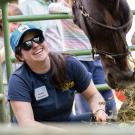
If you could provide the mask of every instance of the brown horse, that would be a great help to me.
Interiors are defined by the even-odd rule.
[[[72,9],[73,7],[74,22],[82,29],[83,29],[89,38],[92,45],[93,50],[93,54],[97,53],[100,55],[103,66],[105,73],[105,77],[107,82],[110,87],[115,88],[127,88],[127,86],[134,87],[135,87],[135,82],[134,84],[135,78],[134,71],[132,71],[128,61],[128,56],[130,53],[126,40],[126,35],[130,28],[132,24],[132,20],[133,16],[131,11],[126,0],[74,0]]]

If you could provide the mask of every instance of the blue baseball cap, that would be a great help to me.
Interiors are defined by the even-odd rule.
[[[10,44],[13,51],[15,52],[15,48],[18,46],[20,41],[24,35],[25,33],[26,35],[26,33],[31,31],[32,32],[37,32],[42,34],[43,32],[43,31],[36,27],[36,26],[28,24],[23,24],[21,25],[11,33],[10,38]]]

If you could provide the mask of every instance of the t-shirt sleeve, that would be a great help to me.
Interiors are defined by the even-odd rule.
[[[27,83],[21,78],[15,75],[12,75],[9,81],[8,88],[8,100],[11,101],[9,100],[20,101],[31,102],[31,94],[30,89]]]
[[[68,65],[71,67],[69,67],[70,71],[69,71],[71,75],[72,73],[72,78],[75,84],[75,87],[74,88],[78,91],[76,92],[80,92],[80,93],[87,89],[87,88],[89,85],[91,81],[92,77],[91,73],[87,71],[87,70],[83,64],[78,60],[74,58],[72,58],[72,62],[71,60]]]

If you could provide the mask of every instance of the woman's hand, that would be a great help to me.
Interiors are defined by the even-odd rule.
[[[108,115],[104,112],[106,111],[102,109],[98,109],[94,114],[97,122],[106,122],[107,118],[108,118]]]

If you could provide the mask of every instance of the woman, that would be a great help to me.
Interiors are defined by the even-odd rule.
[[[91,79],[91,74],[87,72],[87,71],[81,63],[73,57],[54,53],[55,52],[48,52],[48,47],[44,37],[42,31],[34,26],[28,24],[26,25],[20,25],[11,35],[10,39],[10,43],[12,48],[15,53],[16,58],[24,64],[12,74],[10,78],[9,83],[8,99],[10,102],[17,120],[18,124],[23,127],[30,127],[43,128],[46,126],[39,122],[47,122],[45,121],[55,122],[90,121],[90,114],[86,114],[79,116],[73,116],[71,112],[72,112],[72,107],[74,98],[75,90],[83,95],[86,99],[91,107],[93,113],[94,113],[96,121],[101,122],[106,121],[107,116],[105,112],[105,103],[103,98],[97,90]]]

